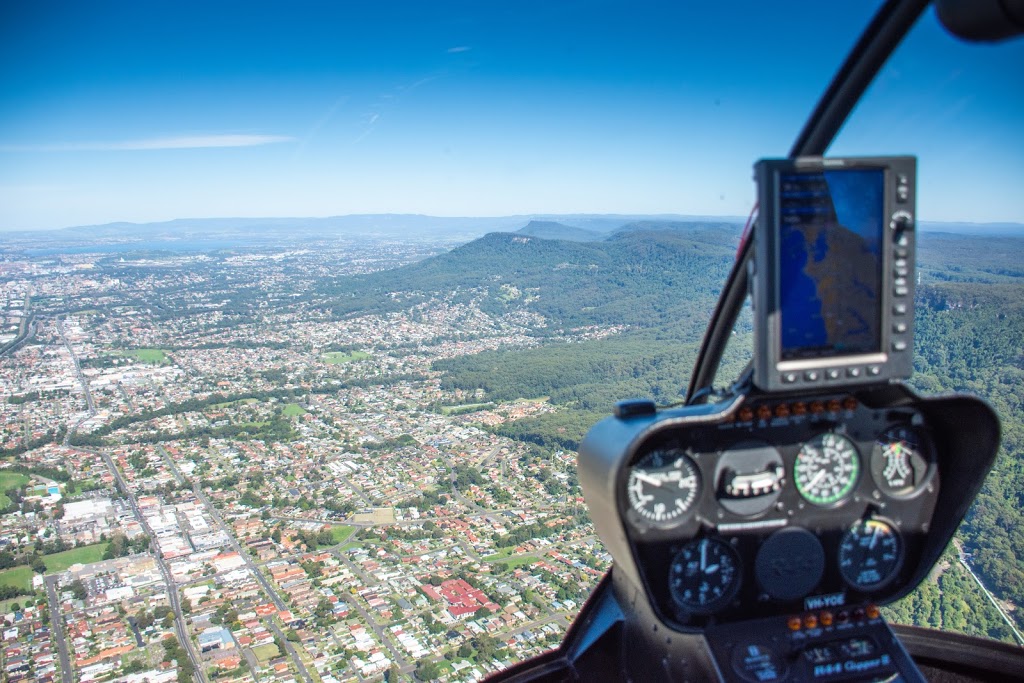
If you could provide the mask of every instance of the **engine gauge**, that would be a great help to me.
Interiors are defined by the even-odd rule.
[[[841,540],[838,553],[839,569],[844,580],[853,588],[863,591],[878,589],[889,583],[896,575],[902,560],[902,543],[897,531],[887,522],[879,519],[872,518],[855,522],[846,532]]]
[[[712,537],[688,541],[675,556],[669,569],[669,587],[672,597],[678,605],[689,613],[700,614],[711,613],[725,606],[736,594],[740,585],[740,560],[736,551],[726,542]]]
[[[891,497],[906,497],[920,491],[929,472],[930,448],[928,441],[913,428],[906,426],[899,426],[888,429],[877,440],[871,458],[871,473],[876,484],[882,492]]]
[[[684,519],[685,514],[691,510],[697,498],[701,483],[699,470],[691,458],[678,449],[659,449],[646,454],[629,471],[627,486],[627,496],[631,509],[646,523],[663,528],[672,527]]]
[[[855,446],[849,439],[837,433],[829,432],[820,435],[802,445],[795,461],[793,479],[798,492],[808,501],[816,505],[827,506],[837,504],[849,495],[856,485],[860,470],[860,459]]]

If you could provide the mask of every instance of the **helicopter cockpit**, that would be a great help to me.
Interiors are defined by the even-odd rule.
[[[588,433],[577,455],[580,481],[596,530],[615,562],[557,651],[502,673],[495,680],[600,680],[849,681],[1004,680],[1022,676],[1024,650],[949,634],[933,634],[887,624],[879,608],[910,593],[928,574],[952,538],[995,459],[1000,440],[999,418],[985,402],[967,395],[919,396],[904,383],[913,370],[917,163],[913,157],[822,157],[830,142],[882,63],[928,3],[890,1],[881,9],[824,96],[787,158],[756,162],[757,210],[711,321],[682,407],[661,408],[645,399],[623,401]],[[744,373],[724,391],[711,388],[726,342],[748,294],[753,308],[754,356]],[[1006,38],[1006,17],[982,29],[978,17],[946,8],[950,24],[969,15],[963,36]]]

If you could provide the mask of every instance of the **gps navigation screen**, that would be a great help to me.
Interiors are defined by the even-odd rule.
[[[783,173],[780,177],[779,302],[782,361],[875,353],[881,351],[881,315],[884,171],[880,169],[845,170]]]

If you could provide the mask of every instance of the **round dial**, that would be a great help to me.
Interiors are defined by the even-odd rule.
[[[887,522],[877,519],[867,519],[855,522],[845,533],[839,547],[838,557],[840,571],[844,580],[852,587],[862,591],[877,589],[887,584],[894,578],[902,560],[902,545],[900,537],[894,528]]]
[[[718,539],[706,538],[687,542],[673,559],[669,572],[669,586],[672,597],[679,606],[692,613],[710,613],[724,606],[736,595],[740,585],[739,556],[730,545]]]
[[[639,460],[629,472],[627,484],[627,496],[631,508],[644,522],[661,527],[670,527],[680,522],[696,501],[700,486],[700,474],[693,460],[678,449],[652,451]]]
[[[799,493],[807,500],[815,505],[828,506],[840,502],[852,491],[857,481],[860,469],[859,455],[853,443],[844,436],[831,432],[820,435],[803,444],[796,458],[794,466],[794,482]]]
[[[880,436],[874,447],[871,460],[871,470],[873,479],[881,491],[892,497],[908,496],[919,491],[928,473],[929,450],[926,441],[912,427],[899,426],[888,429]]]

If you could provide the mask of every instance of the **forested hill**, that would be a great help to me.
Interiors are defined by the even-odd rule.
[[[605,234],[552,221],[534,220],[518,231],[519,234],[547,239],[588,242],[605,240]]]
[[[635,396],[651,396],[663,404],[674,400],[688,377],[697,345],[735,250],[724,235],[716,245],[711,228],[651,232],[635,225],[600,243],[572,244],[496,234],[409,269],[421,281],[440,287],[453,268],[462,286],[485,286],[492,292],[509,283],[539,296],[531,305],[557,322],[630,323],[630,330],[608,338],[576,344],[552,344],[529,350],[499,350],[437,362],[445,387],[483,390],[485,400],[545,397],[561,409],[541,417],[506,423],[496,428],[500,433],[550,448],[574,449],[588,426],[609,413],[615,400]],[[994,470],[961,529],[959,540],[972,556],[972,567],[997,597],[1024,606],[1024,443],[1024,268],[1024,238],[1006,237],[979,239],[958,235],[930,233],[921,237],[916,322],[915,375],[911,383],[923,392],[966,391],[991,401],[1003,422],[1003,445]],[[1009,631],[952,553],[920,590],[890,609],[889,614],[902,621],[1009,639]],[[733,364],[719,375],[725,380],[747,358],[749,338],[744,328],[733,339],[739,342],[727,357]],[[1013,615],[1024,626],[1020,609]],[[499,307],[500,300],[488,299],[490,305]]]
[[[586,326],[615,326],[617,334],[580,343],[549,343],[530,350],[497,350],[435,362],[445,388],[483,392],[483,402],[545,397],[557,411],[493,427],[499,433],[549,449],[574,450],[587,428],[610,411],[616,399],[647,395],[664,404],[677,400],[691,369],[696,349],[735,254],[739,225],[710,223],[642,221],[619,226],[601,241],[550,240],[520,233],[493,233],[438,256],[395,270],[323,283],[338,316],[387,307],[404,310],[421,299],[451,295],[495,315],[525,310],[544,316],[533,332],[539,336]],[[959,541],[972,556],[972,567],[997,597],[1024,606],[1024,453],[1024,268],[1024,238],[1003,236],[980,238],[955,234],[926,233],[919,244],[914,386],[925,392],[967,391],[984,397],[995,406],[1003,422],[1003,447],[994,470],[960,532]],[[952,553],[919,591],[889,609],[894,619],[1004,638],[1009,631]],[[742,318],[720,378],[728,380],[749,357],[749,318]],[[535,231],[557,233],[561,227],[541,224]]]
[[[565,329],[590,325],[624,325],[636,330],[653,331],[669,328],[692,338],[701,334],[713,302],[735,254],[735,236],[721,235],[714,239],[707,233],[670,230],[627,231],[598,242],[551,240],[513,233],[492,233],[449,252],[403,268],[325,283],[325,292],[333,296],[335,314],[343,315],[388,304],[391,293],[406,293],[403,306],[408,307],[410,301],[436,293],[456,292],[462,299],[477,301],[483,311],[498,315],[523,308],[543,316],[551,329]]]

